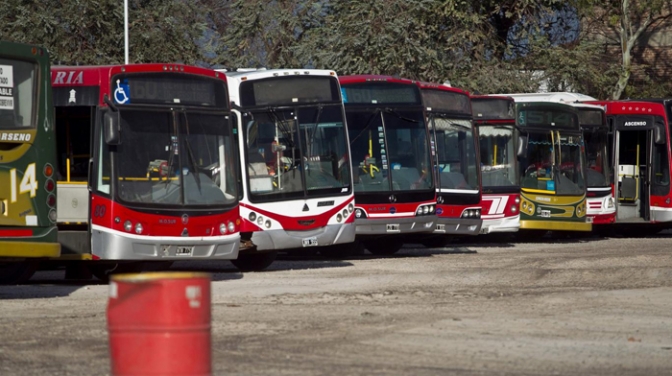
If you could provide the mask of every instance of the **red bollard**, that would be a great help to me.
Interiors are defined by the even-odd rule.
[[[168,273],[124,274],[113,276],[109,286],[110,294],[107,312],[112,375],[210,375],[212,371],[211,358],[211,331],[210,276],[204,273],[179,273]]]

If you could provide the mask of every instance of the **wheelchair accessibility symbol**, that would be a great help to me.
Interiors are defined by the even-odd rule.
[[[129,88],[127,83],[122,84],[119,79],[116,81],[117,87],[114,91],[114,97],[115,101],[119,104],[125,104],[130,102],[129,92]]]

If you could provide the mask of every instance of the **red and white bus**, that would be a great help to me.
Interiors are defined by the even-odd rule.
[[[610,159],[607,150],[609,138],[609,131],[605,111],[603,107],[579,102],[594,100],[594,98],[580,93],[560,92],[534,93],[508,94],[518,102],[541,102],[545,101],[565,103],[574,107],[579,111],[579,123],[583,132],[586,155],[586,184],[587,188],[586,199],[586,219],[595,226],[614,224],[616,216],[616,210],[612,187]]]
[[[421,233],[433,233],[436,221],[436,195],[428,129],[425,123],[426,117],[419,87],[416,82],[406,79],[374,75],[339,76],[346,115],[352,156],[351,160],[354,178],[356,229],[357,238],[369,252],[379,255],[387,255],[395,253],[402,247],[406,234]]]
[[[670,129],[668,113],[662,100],[658,102],[632,100],[634,101],[589,101],[585,102],[605,107],[610,131],[609,150],[613,172],[611,182],[614,186],[614,194],[616,202],[616,224],[621,232],[625,231],[637,235],[652,234],[666,228],[672,227],[672,193],[670,189]]]
[[[240,223],[237,188],[237,165],[225,75],[211,70],[177,64],[139,64],[112,66],[53,66],[51,72],[56,117],[57,169],[61,175],[57,183],[59,240],[62,246],[62,260],[88,260],[86,265],[98,278],[105,279],[109,273],[139,269],[144,261],[234,259],[238,256]]]
[[[432,158],[434,159],[434,165],[437,199],[435,236],[424,238],[421,243],[429,247],[443,247],[450,239],[450,235],[478,235],[482,225],[480,201],[481,201],[480,161],[476,128],[472,120],[472,111],[469,93],[462,90],[441,84],[419,82],[427,117],[426,121],[430,132]]]
[[[229,89],[234,108],[232,112],[237,127],[241,166],[241,236],[252,241],[256,247],[242,252],[233,264],[243,270],[259,270],[265,268],[274,260],[278,250],[301,249],[319,249],[327,255],[351,252],[355,240],[354,201],[350,155],[344,109],[337,75],[334,71],[307,69],[273,69],[269,70],[246,70],[238,72],[227,72]]]
[[[477,126],[480,148],[482,186],[481,215],[483,222],[481,229],[481,234],[518,232],[520,225],[520,172],[518,161],[518,141],[519,134],[516,128],[514,100],[510,97],[473,95],[471,99],[474,122]]]

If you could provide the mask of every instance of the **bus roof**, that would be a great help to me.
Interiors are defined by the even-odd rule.
[[[653,115],[666,117],[665,107],[660,103],[644,101],[618,100],[620,101],[588,101],[584,103],[602,106],[606,109],[607,115]]]
[[[552,92],[548,93],[521,93],[499,94],[497,95],[513,97],[516,102],[540,102],[544,101],[555,102],[563,102],[568,103],[590,101],[597,100],[594,98],[580,93],[564,92]]]
[[[21,43],[12,42],[6,41],[0,41],[0,56],[5,56],[20,57],[39,60],[49,61],[49,53],[47,49],[43,47]]]
[[[107,85],[109,78],[116,74],[121,73],[160,72],[173,72],[188,73],[219,78],[226,81],[226,76],[218,72],[209,69],[181,64],[147,63],[149,64],[112,65],[90,66],[51,66],[51,74],[52,86],[56,87],[63,86],[96,86]]]
[[[434,83],[417,81],[416,83],[422,90],[427,89],[431,89],[445,91],[470,96],[470,93],[462,89],[457,88],[443,84]]]
[[[380,75],[350,75],[348,76],[339,76],[339,81],[341,85],[348,84],[366,83],[373,82],[386,82],[391,83],[412,84],[416,84],[416,81],[408,79],[396,77]]]

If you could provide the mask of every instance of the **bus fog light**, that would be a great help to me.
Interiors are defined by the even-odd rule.
[[[256,219],[256,213],[252,212],[251,212],[248,217],[251,222],[254,222]]]
[[[141,223],[137,223],[135,227],[135,230],[136,234],[142,234],[143,230],[143,225],[142,227]]]
[[[233,222],[228,222],[228,230],[230,233],[234,233],[236,229],[235,230],[235,226]]]
[[[257,219],[257,223],[260,227],[263,223],[263,218],[262,216],[258,216]]]
[[[131,221],[128,220],[124,222],[124,229],[128,232],[130,232],[132,229],[132,225]]]
[[[337,214],[336,219],[338,223],[339,221],[339,224],[342,220],[342,216],[339,212],[339,214]]]
[[[354,210],[354,206],[351,202],[348,206],[348,210],[351,214]]]

